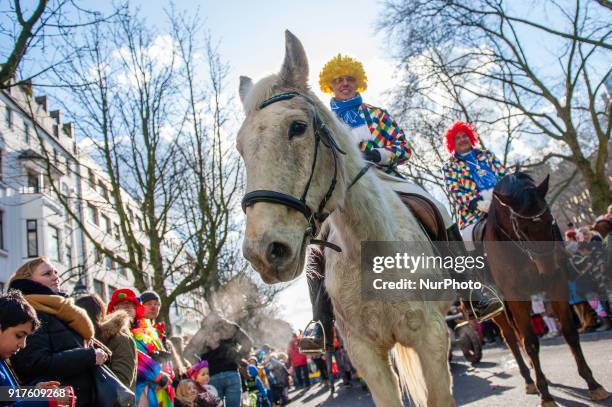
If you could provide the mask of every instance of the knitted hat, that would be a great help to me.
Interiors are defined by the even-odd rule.
[[[473,126],[465,122],[458,120],[453,123],[446,131],[444,136],[446,143],[447,151],[452,154],[455,150],[455,139],[458,133],[462,132],[468,135],[471,145],[473,146],[478,143],[479,140],[476,131]]]
[[[148,301],[152,300],[156,300],[160,302],[161,302],[160,296],[155,292],[150,290],[142,293],[140,297],[140,300],[143,304]]]
[[[208,361],[206,360],[201,360],[201,361],[190,367],[187,371],[187,375],[194,380],[196,380],[199,373],[202,369],[208,367]]]
[[[344,76],[349,76],[355,78],[357,85],[357,92],[364,92],[367,88],[367,77],[363,68],[363,65],[358,61],[348,56],[343,56],[339,53],[338,55],[325,64],[319,75],[319,84],[322,91],[329,94],[334,94],[330,84],[337,78]]]
[[[141,319],[144,312],[143,306],[133,290],[127,288],[123,288],[114,291],[108,304],[107,311],[109,313],[113,312],[115,306],[120,302],[129,301],[135,304],[136,312],[136,319]]]

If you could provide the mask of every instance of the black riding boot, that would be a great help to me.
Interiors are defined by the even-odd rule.
[[[458,290],[457,293],[461,300],[468,315],[468,319],[473,319],[482,322],[492,318],[504,311],[504,304],[497,296],[485,294],[481,289],[466,289],[464,290]],[[448,241],[455,242],[463,242],[458,226],[454,224],[447,230]],[[468,256],[470,254],[463,244],[450,244],[454,256]],[[453,270],[450,275],[458,282],[466,282],[467,280],[465,273],[458,273]]]
[[[305,333],[299,343],[300,351],[307,354],[318,354],[329,350],[333,350],[333,324],[334,324],[332,303],[325,289],[324,280],[325,274],[323,252],[312,251],[308,259],[307,271],[308,269],[307,279],[312,307],[313,315],[313,320],[317,321],[311,333]],[[316,272],[311,272],[316,269]]]

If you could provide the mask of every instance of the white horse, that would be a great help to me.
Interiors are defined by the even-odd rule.
[[[326,273],[326,288],[332,301],[338,326],[346,344],[351,360],[367,382],[377,406],[394,407],[403,405],[401,390],[408,391],[417,406],[454,406],[448,362],[449,339],[444,318],[448,303],[441,301],[396,301],[368,300],[361,296],[361,241],[399,241],[426,242],[427,238],[414,217],[391,188],[381,183],[372,169],[349,188],[351,182],[365,165],[350,133],[308,88],[308,64],[305,52],[299,40],[287,30],[286,35],[286,54],[280,73],[264,78],[254,85],[248,77],[241,77],[240,94],[246,116],[237,138],[237,148],[245,163],[247,178],[245,198],[243,204],[247,219],[242,253],[266,283],[274,283],[293,280],[303,271],[311,229],[321,227],[322,212],[330,214],[323,226],[331,229],[328,241],[341,247],[341,252],[325,249]],[[390,351],[395,360],[400,379],[399,384],[389,359]],[[423,243],[425,254],[431,254],[430,245]]]

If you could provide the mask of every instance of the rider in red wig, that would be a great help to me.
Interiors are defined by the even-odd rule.
[[[479,141],[477,133],[473,126],[463,121],[457,120],[448,128],[445,134],[445,138],[447,151],[451,154],[455,151],[455,138],[459,132],[464,132],[468,136],[472,146],[476,145]]]

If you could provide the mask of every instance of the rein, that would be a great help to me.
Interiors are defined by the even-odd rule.
[[[550,251],[538,252],[528,247],[528,243],[532,240],[525,234],[521,230],[518,223],[519,219],[525,220],[536,223],[541,221],[543,215],[549,211],[549,206],[547,205],[539,212],[537,214],[529,216],[523,215],[514,210],[511,206],[503,202],[497,195],[493,194],[494,197],[500,205],[508,210],[510,214],[510,219],[514,235],[516,236],[516,239],[511,236],[496,222],[496,227],[512,242],[523,252],[527,254],[531,261],[534,261],[536,257],[541,257],[552,254],[556,247],[555,243]],[[556,223],[557,222],[553,219],[551,226],[551,231],[553,231]]]
[[[309,238],[309,244],[318,244],[329,248],[338,252],[342,251],[340,247],[324,240],[315,239],[318,231],[318,224],[323,223],[330,214],[323,211],[334,191],[337,183],[339,154],[346,154],[338,145],[333,136],[332,132],[320,118],[315,104],[309,97],[297,92],[285,92],[272,96],[261,103],[258,108],[260,110],[274,103],[300,97],[304,98],[313,109],[313,118],[312,122],[315,142],[310,174],[300,197],[296,197],[282,192],[267,190],[257,190],[246,193],[241,202],[242,209],[246,214],[246,209],[258,202],[265,202],[279,204],[298,211],[303,214],[309,224],[304,232],[304,238]],[[315,171],[320,143],[331,150],[334,163],[334,170],[330,185],[315,211],[307,205],[307,197]],[[370,164],[362,169],[350,184],[348,190],[366,173],[370,166]]]

